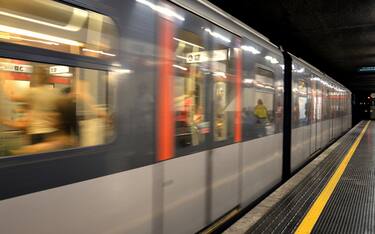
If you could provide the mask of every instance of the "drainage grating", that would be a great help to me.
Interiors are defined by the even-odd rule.
[[[313,233],[375,233],[375,154],[375,145],[373,144],[375,129],[369,127],[356,151],[336,187],[332,195],[313,229]]]
[[[282,199],[262,218],[249,229],[246,233],[291,233],[295,230],[310,207],[322,190],[346,154],[346,153],[352,145],[366,124],[361,122],[357,127],[343,137],[341,144],[329,154],[326,159],[325,159],[290,193]]]

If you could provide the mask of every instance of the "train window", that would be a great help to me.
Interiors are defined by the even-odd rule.
[[[186,13],[184,24],[178,26],[173,39],[175,44],[174,73],[174,90],[175,126],[176,136],[175,140],[177,149],[185,148],[191,146],[197,146],[205,142],[209,133],[212,133],[213,141],[223,141],[233,139],[234,133],[235,91],[234,87],[235,75],[235,55],[232,45],[234,41],[229,33],[219,28],[213,28],[210,23],[191,14]]]
[[[321,122],[322,118],[322,87],[321,83],[317,82],[316,83],[316,120]]]
[[[52,151],[75,147],[99,145],[108,142],[113,136],[112,116],[113,110],[113,94],[110,87],[112,82],[108,71],[103,71],[48,64],[1,58],[0,63],[0,156],[8,156]]]
[[[0,41],[22,45],[35,47],[74,54],[100,58],[101,59],[110,59],[116,57],[115,46],[116,45],[117,31],[114,23],[109,17],[90,11],[78,8],[51,0],[0,0]]]
[[[312,116],[311,109],[312,111],[311,105],[312,107],[311,98],[307,95],[309,94],[308,89],[308,82],[305,81],[307,80],[302,79],[298,81],[298,94],[299,94],[298,98],[299,112],[299,116],[298,121],[299,119],[299,125],[302,126],[308,124],[311,120]]]
[[[329,105],[327,97],[327,89],[326,85],[322,85],[322,118],[323,120],[327,120],[329,115],[329,108],[328,110]]]
[[[293,79],[292,92],[293,90],[292,97],[293,101],[292,110],[292,127],[296,128],[310,124],[314,119],[314,113],[316,113],[316,108],[314,105],[314,100],[313,96],[315,95],[315,89],[311,86],[314,79],[311,72],[303,66],[294,62],[292,68]]]
[[[221,141],[233,139],[234,131],[235,97],[236,97],[235,92],[235,52],[231,42],[235,43],[234,37],[228,33],[215,27],[214,32],[207,30],[208,35],[221,35],[220,37],[214,36],[211,37],[213,42],[213,48],[210,70],[213,82],[213,121],[214,127],[213,131],[214,137],[214,141]]]
[[[175,48],[174,68],[174,88],[175,128],[176,133],[175,140],[177,150],[191,146],[197,146],[205,142],[207,135],[210,131],[210,123],[206,111],[206,92],[210,53],[207,42],[207,35],[205,38],[204,31],[200,28],[204,28],[205,22],[199,18],[192,15],[186,15],[184,25],[178,27],[174,39]]]
[[[317,106],[317,81],[313,80],[310,80],[311,90],[311,94],[309,95],[310,101],[311,99],[310,108],[311,112],[310,113],[310,117],[308,123],[308,124],[312,124],[316,122]]]
[[[243,120],[245,128],[244,131],[244,135],[253,138],[261,137],[281,131],[282,125],[282,101],[276,99],[275,90],[276,89],[275,82],[275,76],[274,72],[262,67],[257,66],[255,69],[254,79],[246,78],[244,79],[243,94],[244,98],[243,109]]]
[[[255,97],[253,105],[254,105],[254,113],[257,120],[257,128],[260,135],[268,135],[274,131],[272,123],[274,119],[274,105],[275,107],[274,98],[275,100],[274,93],[275,88],[274,81],[274,73],[268,70],[258,67],[257,66],[255,74]]]
[[[282,57],[273,53],[265,48],[249,40],[244,42],[244,45],[241,47],[243,51],[243,76],[242,93],[243,97],[242,104],[242,112],[243,134],[244,138],[253,139],[281,132],[283,127],[283,72],[284,66],[282,63]]]

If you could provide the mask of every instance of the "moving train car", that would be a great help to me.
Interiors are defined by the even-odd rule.
[[[351,95],[350,91],[306,62],[282,50],[263,36],[204,0],[192,1],[183,0],[163,1],[141,0],[11,0],[0,0],[0,233],[189,233],[196,232],[236,214],[273,189],[351,127]]]

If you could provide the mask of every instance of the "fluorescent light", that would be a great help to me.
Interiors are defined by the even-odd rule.
[[[251,46],[248,46],[244,45],[240,47],[242,48],[241,49],[245,51],[249,52],[255,55],[258,54],[260,54],[260,51]]]
[[[100,54],[108,56],[114,57],[117,55],[110,53],[108,53],[101,51]]]
[[[113,57],[117,55],[109,53],[107,53],[102,51],[90,49],[84,48],[81,50],[84,51],[96,53],[103,55],[109,56]]]
[[[243,83],[250,84],[254,83],[254,80],[252,79],[244,79]]]
[[[144,0],[135,0],[138,2],[147,6],[153,10],[164,15],[171,17],[173,17],[179,20],[184,21],[185,19],[184,17],[178,14],[172,10],[168,8],[160,6],[148,1]]]
[[[0,25],[0,31],[10,33],[31,37],[41,39],[55,42],[68,45],[75,46],[83,46],[83,44],[77,41],[72,40],[54,36],[46,34],[39,33],[31,31],[13,27],[6,26],[4,25]]]
[[[133,71],[128,69],[113,69],[114,72],[122,74],[129,74],[133,73]]]
[[[8,16],[9,17],[18,19],[26,21],[43,25],[56,28],[65,30],[70,31],[75,31],[75,32],[80,30],[82,25],[85,21],[83,19],[81,22],[81,26],[79,27],[71,25],[59,26],[61,25],[54,24],[47,22],[26,17],[15,14],[10,13],[8,12],[0,11],[0,15]],[[73,20],[75,15],[79,15],[84,17],[86,19],[88,15],[88,12],[83,10],[77,9],[79,8],[74,8],[73,13],[73,14],[71,17]],[[72,22],[74,22],[74,20],[69,21]]]
[[[227,77],[225,72],[213,72],[213,76],[227,78]]]
[[[271,64],[276,64],[280,62],[275,58],[274,58],[271,56],[265,56],[265,59],[269,61]]]
[[[216,32],[215,32],[208,28],[205,28],[204,30],[209,33],[209,34],[215,38],[221,39],[221,40],[226,42],[229,43],[232,41],[228,38]]]
[[[177,68],[184,71],[185,71],[189,70],[185,67],[174,64],[173,67]]]
[[[273,64],[275,64],[279,63],[278,60],[274,59],[276,60],[271,60],[272,65]]]
[[[120,67],[123,66],[119,63],[112,63],[112,66]]]
[[[189,42],[186,41],[175,37],[173,37],[174,40],[184,43],[188,45],[190,45],[194,47],[198,47],[199,48],[204,49],[204,47],[202,47],[193,43]]]
[[[305,68],[301,68],[297,70],[293,70],[298,73],[303,73],[305,70]]]
[[[33,42],[38,43],[50,45],[59,45],[59,43],[46,41],[38,40],[28,39],[20,37],[14,36],[9,36],[9,39],[13,39],[25,41],[29,42]]]

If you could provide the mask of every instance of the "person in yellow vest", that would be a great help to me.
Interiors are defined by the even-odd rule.
[[[258,99],[257,104],[255,107],[255,115],[258,119],[267,120],[268,120],[268,113],[267,109],[264,105],[262,99]]]
[[[268,111],[264,104],[263,103],[262,99],[258,99],[257,104],[254,109],[254,113],[257,119],[257,123],[259,132],[258,133],[258,137],[261,137],[266,135],[266,129],[265,127],[268,120]]]

